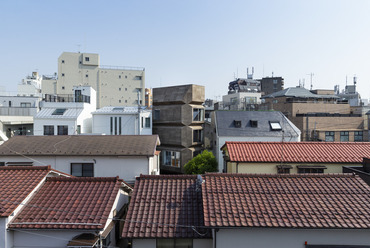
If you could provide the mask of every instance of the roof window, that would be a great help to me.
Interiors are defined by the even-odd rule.
[[[55,111],[51,114],[54,115],[63,115],[64,113],[67,109],[55,109]]]
[[[234,125],[236,128],[240,128],[241,126],[241,121],[239,120],[234,120]]]
[[[282,128],[279,122],[270,122],[271,129],[275,131],[276,130],[282,130]]]
[[[253,127],[258,127],[258,121],[256,120],[250,120],[250,126]]]

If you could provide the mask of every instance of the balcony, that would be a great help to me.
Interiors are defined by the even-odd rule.
[[[34,116],[37,112],[37,108],[35,107],[0,107],[0,116]]]
[[[46,102],[75,102],[90,103],[90,96],[82,95],[80,95],[76,97],[74,95],[70,94],[62,94],[54,95],[46,94],[44,99],[42,99]]]

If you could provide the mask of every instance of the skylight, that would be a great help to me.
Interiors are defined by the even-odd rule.
[[[281,130],[282,128],[279,122],[270,122],[271,129],[274,130]]]
[[[63,115],[64,113],[67,109],[55,109],[55,111],[51,114],[54,115]]]

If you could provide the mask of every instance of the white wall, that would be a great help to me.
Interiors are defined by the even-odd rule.
[[[3,248],[11,248],[13,245],[13,232],[9,231],[6,230],[7,225],[8,221],[8,218],[4,217],[0,217],[0,247]]]
[[[282,248],[304,248],[305,240],[310,244],[345,245],[370,245],[370,239],[369,230],[329,230],[305,229],[307,230],[297,229],[283,229],[261,228],[248,228],[244,229],[221,229],[216,234],[216,248],[229,248],[232,243],[232,247],[255,248],[263,248],[267,247]]]
[[[40,118],[36,119],[35,117],[34,122],[34,135],[44,135],[44,125],[50,125],[54,126],[54,135],[58,135],[58,126],[68,126],[68,135],[71,135],[76,134],[76,130],[77,126],[76,119],[46,119],[48,118],[42,119]]]
[[[71,163],[94,163],[94,177],[118,177],[130,183],[135,181],[135,177],[140,176],[140,174],[146,175],[150,174],[149,168],[154,166],[149,164],[149,159],[145,156],[140,157],[128,156],[57,156],[32,156],[32,160],[28,157],[16,156],[8,156],[10,157],[0,156],[0,162],[28,162],[32,161],[34,165],[39,166],[51,165],[51,167],[62,172],[70,174],[71,172]]]
[[[43,248],[66,248],[69,241],[74,237],[82,233],[86,233],[89,231],[79,230],[72,231],[68,230],[15,230],[11,232],[15,233],[14,234],[14,246],[11,248],[36,248],[34,247]]]

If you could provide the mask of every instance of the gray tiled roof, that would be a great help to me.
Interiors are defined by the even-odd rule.
[[[269,98],[284,97],[288,97],[307,98],[328,98],[335,99],[339,98],[339,97],[332,95],[321,95],[315,94],[311,92],[307,89],[300,87],[292,87],[267,95],[261,98]]]
[[[282,131],[284,131],[284,135],[288,140],[290,136],[291,137],[296,137],[300,134],[300,130],[284,116],[281,112],[277,111],[215,111],[215,119],[217,128],[217,132],[218,136],[257,136],[261,137],[282,136]],[[279,122],[283,130],[277,131],[272,131],[270,126],[270,122]],[[250,120],[257,120],[258,124],[257,127],[251,127]],[[239,128],[235,127],[234,120],[241,121],[241,127]]]
[[[69,135],[59,135],[55,136],[16,136],[11,138],[0,146],[0,155],[14,155],[19,156],[20,154],[30,156],[30,155],[41,156],[52,156],[56,155],[61,156],[107,156],[111,155],[120,156],[153,156],[156,150],[156,146],[159,145],[159,139],[157,135]]]

